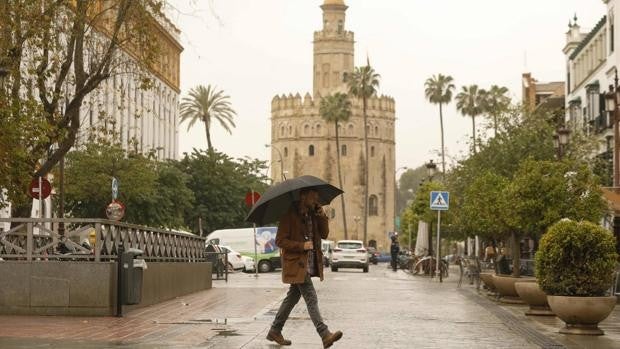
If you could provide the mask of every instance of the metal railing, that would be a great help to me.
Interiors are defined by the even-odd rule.
[[[0,218],[0,223],[9,222],[14,227],[7,231],[0,231],[0,258],[7,260],[87,260],[98,261],[116,260],[118,247],[122,245],[124,249],[135,248],[145,251],[141,257],[148,261],[173,262],[206,262],[205,247],[205,238],[191,234],[100,219],[73,219]],[[59,234],[59,229],[64,230],[64,234]]]

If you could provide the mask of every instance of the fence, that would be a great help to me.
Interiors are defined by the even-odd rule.
[[[14,227],[7,231],[0,231],[0,258],[7,260],[82,260],[101,261],[116,260],[118,248],[121,244],[125,249],[136,248],[143,251],[142,258],[148,261],[167,262],[206,262],[205,247],[205,238],[188,233],[167,230],[135,225],[100,219],[74,219],[0,218],[0,223],[9,222]],[[64,230],[64,234],[60,234],[59,230]]]

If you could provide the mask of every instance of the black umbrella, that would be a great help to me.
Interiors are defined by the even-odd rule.
[[[301,189],[308,188],[313,188],[318,192],[320,205],[327,205],[337,196],[343,193],[342,190],[314,176],[307,175],[284,181],[268,189],[255,204],[246,219],[246,221],[253,222],[260,226],[278,221],[282,215],[286,213],[293,202],[299,200],[299,193]]]

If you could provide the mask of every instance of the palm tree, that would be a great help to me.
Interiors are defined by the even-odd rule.
[[[472,118],[472,147],[473,153],[477,153],[476,146],[476,130],[475,117],[481,115],[483,111],[482,107],[484,103],[484,97],[486,92],[475,85],[463,86],[461,92],[455,97],[457,102],[457,110],[464,116],[468,116]]]
[[[326,122],[333,122],[335,127],[337,162],[337,168],[340,188],[343,188],[343,184],[341,172],[339,130],[339,122],[344,122],[348,121],[351,115],[351,103],[349,100],[347,95],[342,93],[337,93],[326,97],[321,100],[319,109],[319,113]],[[342,212],[344,231],[344,240],[348,239],[348,235],[346,215],[344,195],[341,195]]]
[[[448,104],[451,102],[455,85],[452,83],[454,79],[450,76],[445,76],[441,74],[437,75],[434,75],[426,80],[425,85],[425,96],[429,101],[430,103],[439,105],[439,106],[441,137],[442,170],[442,173],[445,178],[445,164],[444,141],[444,131],[442,109],[443,104]]]
[[[213,150],[211,140],[211,128],[213,119],[217,120],[226,131],[231,134],[231,128],[236,127],[233,119],[237,114],[232,108],[228,95],[225,95],[223,90],[218,90],[210,85],[205,86],[200,85],[190,90],[188,97],[184,97],[180,107],[180,122],[189,121],[188,130],[194,125],[196,121],[200,121],[205,124],[208,152]]]
[[[508,91],[509,91],[507,87],[495,85],[492,85],[486,94],[484,104],[484,110],[486,114],[492,117],[493,124],[494,130],[494,136],[497,137],[498,127],[498,118],[502,113],[506,111],[511,102],[511,98],[507,95]]]
[[[356,67],[353,73],[347,76],[346,79],[350,95],[362,100],[363,106],[364,134],[365,150],[364,159],[364,218],[363,222],[364,244],[368,243],[367,241],[368,200],[369,160],[369,156],[367,110],[368,99],[376,94],[379,84],[380,75],[375,72],[368,61],[367,66]]]

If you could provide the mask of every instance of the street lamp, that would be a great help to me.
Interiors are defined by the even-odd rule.
[[[560,128],[556,130],[556,134],[554,134],[553,139],[554,143],[554,147],[558,152],[558,160],[561,160],[564,154],[565,148],[568,144],[569,142],[570,130],[562,126]]]
[[[397,200],[398,189],[397,182],[397,175],[398,171],[403,170],[407,170],[408,168],[406,165],[395,170],[394,175],[395,180],[394,187],[394,226],[394,231],[396,231],[396,224],[398,215]]]
[[[266,149],[267,148],[271,148],[270,147],[276,150],[278,153],[280,160],[280,167],[281,179],[282,181],[286,180],[286,179],[283,168],[284,168],[284,166],[282,154],[278,147],[269,144],[265,144]]]
[[[429,163],[425,164],[426,168],[427,168],[429,181],[432,181],[432,179],[435,173],[436,173],[437,165],[433,162],[432,158]]]
[[[618,122],[619,122],[618,108],[618,104],[620,100],[620,89],[618,83],[618,73],[616,69],[615,73],[614,84],[609,86],[609,92],[605,94],[605,102],[606,110],[611,114],[614,128],[614,139],[613,162],[614,173],[613,178],[613,187],[620,187],[620,158],[619,154],[620,146],[620,134]]]

